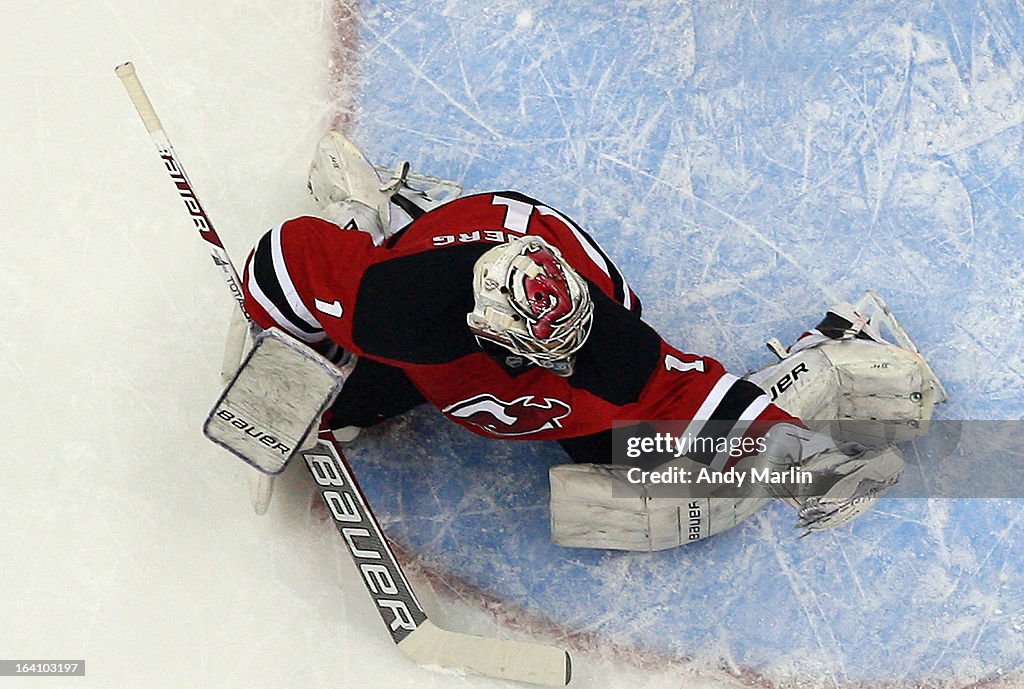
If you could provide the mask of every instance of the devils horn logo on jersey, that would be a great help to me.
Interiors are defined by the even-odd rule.
[[[561,400],[550,398],[539,399],[532,395],[523,396],[509,402],[500,399],[489,393],[485,393],[450,405],[443,410],[444,413],[480,428],[493,435],[504,436],[517,436],[531,434],[561,427],[560,421],[571,413],[571,407]]]
[[[544,247],[535,247],[523,253],[543,271],[535,275],[524,275],[523,282],[526,299],[535,320],[531,325],[531,330],[535,336],[543,340],[551,336],[554,330],[553,326],[571,313],[573,304],[568,282],[560,264],[550,250]]]

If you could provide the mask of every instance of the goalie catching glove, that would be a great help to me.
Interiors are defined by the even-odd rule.
[[[838,450],[822,451],[801,467],[814,475],[813,491],[807,496],[791,495],[779,496],[798,510],[797,528],[806,528],[808,533],[842,525],[856,518],[871,508],[888,488],[899,481],[904,467],[904,462],[901,451],[896,446],[880,449],[859,449],[852,456]]]
[[[815,451],[807,457],[767,457],[768,461],[778,464],[781,458],[783,467],[794,466],[811,475],[811,482],[802,484],[782,484],[770,486],[770,492],[775,496],[783,499],[797,510],[798,516],[795,528],[805,528],[809,533],[845,524],[870,509],[886,489],[899,482],[904,466],[903,454],[897,447],[867,448],[856,444],[848,443],[841,447],[831,446]],[[769,437],[779,431],[786,435],[788,429],[784,425],[771,430]],[[804,440],[797,447],[806,450],[811,446]],[[810,433],[820,439],[820,434]]]
[[[810,484],[779,484],[770,486],[771,495],[782,498],[799,512],[796,527],[816,531],[841,525],[866,512],[887,488],[898,483],[904,466],[903,453],[896,447],[868,448],[856,443],[845,443],[839,446],[828,436],[789,424],[779,424],[766,433],[767,448],[760,458],[782,470],[795,466],[812,477]]]

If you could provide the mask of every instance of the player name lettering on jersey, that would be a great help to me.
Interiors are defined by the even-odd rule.
[[[523,235],[501,230],[477,230],[467,233],[451,234],[439,235],[432,238],[433,246],[443,246],[460,243],[472,243],[482,241],[498,243],[504,243],[516,238],[521,237]]]

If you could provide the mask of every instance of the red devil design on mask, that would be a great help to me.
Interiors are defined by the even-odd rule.
[[[542,272],[532,276],[526,274],[522,279],[525,296],[532,318],[530,328],[533,335],[542,340],[549,338],[553,334],[555,325],[572,312],[573,304],[568,283],[559,261],[548,248],[541,246],[532,246],[523,254],[541,268]]]

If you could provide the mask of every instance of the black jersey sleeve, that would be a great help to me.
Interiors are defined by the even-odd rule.
[[[586,343],[577,355],[575,373],[569,379],[571,385],[583,389],[614,404],[621,406],[638,401],[644,388],[660,364],[661,337],[634,312],[629,310],[591,284],[590,292],[594,305],[593,325]]]

